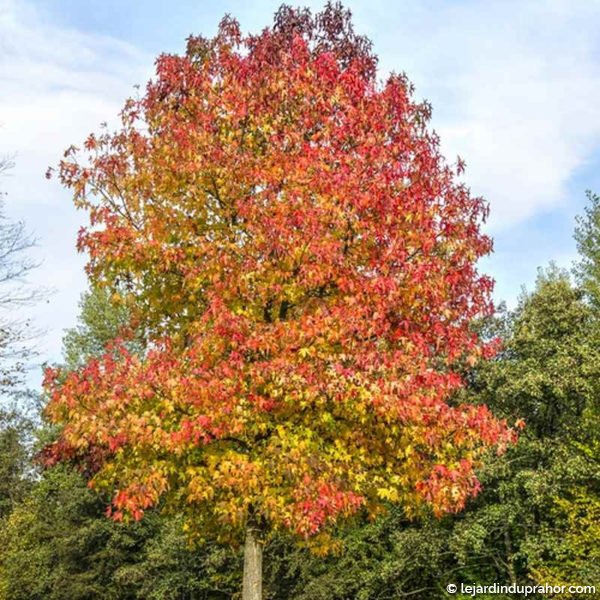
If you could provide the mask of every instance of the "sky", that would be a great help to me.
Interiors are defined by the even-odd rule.
[[[429,100],[433,107],[432,127],[439,133],[443,152],[451,163],[460,155],[467,163],[465,180],[475,195],[483,195],[491,205],[491,216],[485,230],[494,237],[495,252],[481,267],[496,279],[495,298],[513,306],[523,286],[532,287],[538,269],[551,261],[568,268],[577,255],[572,235],[576,216],[584,210],[586,189],[600,191],[600,0],[443,1],[425,0],[346,0],[344,4],[353,11],[355,30],[371,38],[379,60],[381,78],[391,71],[405,72],[416,87],[416,98]],[[103,122],[113,125],[124,100],[152,76],[154,59],[162,52],[183,52],[188,34],[212,35],[225,12],[237,17],[244,31],[255,32],[270,24],[279,1],[125,0],[0,0],[0,156],[11,156],[16,165],[0,183],[8,218],[24,220],[38,242],[31,255],[42,264],[30,276],[31,285],[51,291],[46,300],[26,312],[37,328],[45,331],[39,341],[40,361],[60,361],[63,331],[76,323],[79,296],[87,285],[83,270],[86,258],[75,251],[76,233],[86,217],[74,209],[68,192],[44,176],[48,166],[56,165],[67,146],[80,143]],[[30,373],[30,385],[38,387],[42,372],[36,367]],[[324,3],[303,1],[301,5],[317,9]]]

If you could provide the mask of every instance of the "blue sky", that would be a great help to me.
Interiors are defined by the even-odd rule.
[[[583,210],[586,189],[600,190],[600,1],[591,0],[505,1],[349,0],[345,4],[353,11],[356,30],[370,37],[379,56],[382,77],[391,70],[404,71],[415,84],[417,97],[429,99],[434,109],[433,126],[440,134],[444,153],[452,161],[458,154],[467,161],[466,183],[490,202],[492,215],[487,228],[495,240],[495,253],[482,267],[496,278],[496,298],[513,304],[523,284],[531,287],[538,268],[551,260],[568,267],[576,254],[572,236],[575,215]],[[221,17],[227,12],[237,17],[245,31],[255,31],[267,25],[280,2],[163,0],[0,0],[0,155],[15,155],[16,166],[0,186],[5,193],[8,216],[24,219],[40,241],[34,254],[44,263],[31,277],[33,284],[54,289],[47,302],[31,309],[30,316],[46,333],[40,343],[41,357],[51,361],[60,359],[60,342],[64,329],[75,324],[78,297],[86,285],[82,269],[85,259],[75,253],[75,235],[85,216],[74,211],[67,192],[43,177],[47,166],[57,163],[68,144],[79,143],[104,120],[113,124],[124,99],[151,76],[154,58],[162,51],[180,52],[189,33],[213,34]],[[37,370],[30,379],[35,386],[40,380]],[[316,9],[321,2],[301,2]]]

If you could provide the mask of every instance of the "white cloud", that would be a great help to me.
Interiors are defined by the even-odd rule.
[[[73,143],[81,143],[91,131],[96,131],[101,122],[115,120],[125,98],[133,92],[133,83],[146,83],[153,60],[132,46],[111,38],[86,34],[58,27],[47,20],[31,5],[21,0],[0,0],[0,155],[14,155],[16,164],[9,176],[0,181],[1,190],[7,193],[7,211],[10,218],[23,218],[40,242],[35,255],[44,262],[30,277],[32,285],[56,289],[44,304],[32,308],[29,315],[40,328],[45,328],[47,332],[40,344],[41,354],[46,361],[59,359],[63,329],[73,325],[78,297],[85,286],[83,258],[75,253],[76,232],[85,216],[75,211],[68,194],[56,181],[47,181],[44,176],[47,166],[56,165],[66,147]],[[39,382],[39,370],[32,375],[32,384]]]
[[[538,0],[513,2],[381,2],[352,4],[360,30],[363,22],[369,24],[368,34],[373,38],[384,70],[405,70],[417,87],[417,95],[429,99],[434,109],[433,123],[440,135],[444,152],[450,159],[459,154],[467,161],[466,179],[476,193],[484,195],[491,203],[493,230],[509,227],[529,217],[565,205],[568,181],[600,145],[600,112],[597,105],[600,97],[600,3],[596,1],[581,2],[572,0],[542,2]]]

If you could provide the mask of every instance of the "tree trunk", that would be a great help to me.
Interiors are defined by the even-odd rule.
[[[262,561],[263,551],[260,536],[260,529],[255,523],[249,522],[247,526],[244,553],[243,586],[242,600],[262,600]]]

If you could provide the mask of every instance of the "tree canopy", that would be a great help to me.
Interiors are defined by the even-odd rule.
[[[88,272],[94,284],[108,287],[115,299],[132,307],[132,326],[145,331],[149,351],[137,357],[115,340],[110,352],[69,373],[47,371],[48,416],[62,428],[56,458],[86,457],[93,465],[92,485],[115,490],[111,516],[140,518],[146,509],[159,503],[190,514],[189,527],[229,534],[253,520],[272,529],[286,528],[307,537],[362,509],[376,516],[389,502],[400,503],[410,515],[428,502],[438,514],[460,509],[479,488],[474,468],[487,447],[503,448],[514,435],[483,406],[451,404],[448,397],[463,384],[457,367],[491,352],[472,328],[472,320],[490,312],[491,279],[478,273],[475,262],[491,250],[490,240],[479,231],[488,206],[456,180],[457,172],[440,155],[437,137],[428,130],[429,106],[415,102],[407,78],[393,74],[380,86],[369,42],[354,33],[347,13],[338,5],[329,5],[321,14],[281,7],[272,26],[260,34],[243,36],[236,21],[225,17],[215,38],[190,37],[185,56],[163,55],[157,61],[156,75],[141,98],[126,101],[120,130],[89,136],[83,153],[73,149],[59,167],[60,180],[73,191],[75,204],[89,212],[90,224],[79,236],[79,248],[89,254]]]

